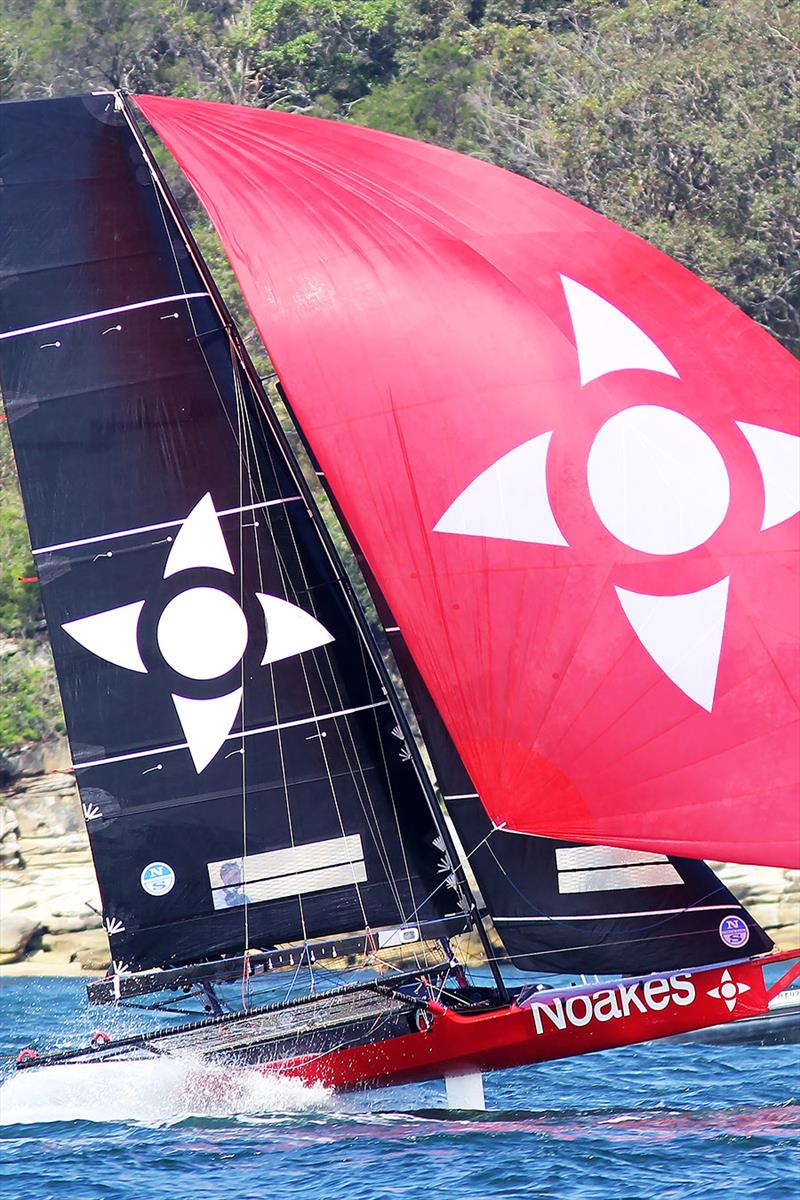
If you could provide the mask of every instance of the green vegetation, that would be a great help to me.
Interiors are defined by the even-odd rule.
[[[795,352],[800,352],[800,86],[800,8],[791,0],[264,0],[0,0],[0,99],[61,95],[116,87],[310,112],[440,143],[499,163],[586,203],[659,246],[706,279]],[[41,619],[35,586],[18,582],[32,571],[6,434],[2,430],[0,456],[0,638],[31,639]],[[0,706],[0,748],[43,734],[58,720],[38,662],[22,651],[5,659]],[[169,176],[253,354],[266,372],[268,365],[215,236],[172,167]]]

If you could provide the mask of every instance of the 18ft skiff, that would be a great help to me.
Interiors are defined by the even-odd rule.
[[[208,1014],[184,1024],[51,1055],[25,1051],[20,1066],[190,1052],[351,1088],[461,1074],[604,1049],[768,1013],[799,974],[797,955],[770,953],[771,941],[699,857],[797,865],[798,834],[797,363],[765,333],[680,266],[581,206],[481,162],[352,126],[226,106],[140,96],[135,105],[174,154],[214,221],[279,376],[280,394],[307,452],[287,438],[126,96],[99,96],[3,105],[0,211],[5,231],[0,316],[0,375],[114,963],[110,978],[88,987],[93,1001],[174,1009],[197,999]],[[526,971],[620,975],[618,982],[509,990],[486,926],[487,908],[514,965]],[[416,968],[319,992],[321,972],[357,950],[381,961],[402,945]],[[369,620],[319,508],[332,505],[364,573],[381,625]],[[311,993],[275,1006],[256,1003],[258,977],[288,965]],[[450,939],[468,930],[480,938],[493,979],[470,985]],[[240,1011],[230,1011],[224,982],[241,981]],[[409,698],[433,769],[430,774],[404,697]],[[486,907],[473,894],[461,853],[468,857]]]

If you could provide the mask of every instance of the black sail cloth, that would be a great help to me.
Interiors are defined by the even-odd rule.
[[[3,231],[0,300],[0,376],[64,705],[67,724],[114,960],[128,968],[179,963],[259,945],[442,917],[458,909],[453,891],[444,885],[435,827],[378,676],[357,632],[336,570],[325,552],[275,434],[262,415],[176,226],[163,207],[139,148],[109,95],[4,105],[0,125],[0,227]]]

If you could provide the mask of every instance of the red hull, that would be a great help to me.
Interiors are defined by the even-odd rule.
[[[773,954],[751,962],[539,993],[525,1003],[468,1016],[432,1004],[430,1029],[376,1042],[276,1062],[260,1067],[343,1090],[388,1086],[475,1071],[493,1070],[552,1060],[666,1037],[767,1013],[771,999],[800,976],[800,962],[794,963],[772,987],[765,984],[763,967],[800,956],[800,950]]]

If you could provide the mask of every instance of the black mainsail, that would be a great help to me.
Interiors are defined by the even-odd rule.
[[[259,946],[385,926],[419,926],[460,912],[450,867],[395,711],[354,622],[341,574],[327,553],[274,427],[263,413],[202,279],[112,96],[4,105],[0,167],[3,287],[0,291],[0,377],[41,584],[76,772],[102,896],[104,921],[118,970],[177,964]]]

